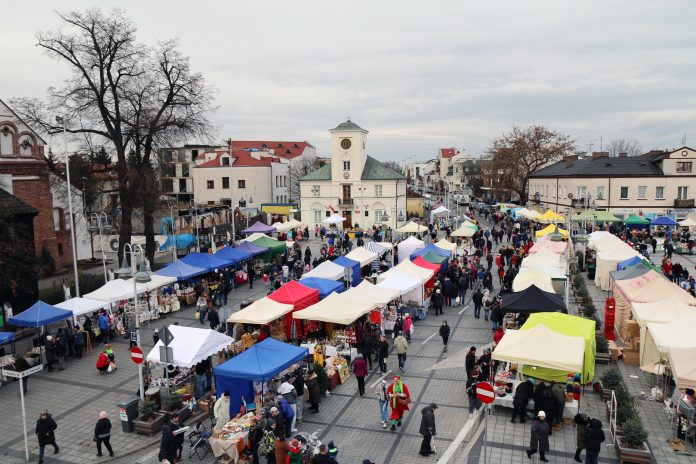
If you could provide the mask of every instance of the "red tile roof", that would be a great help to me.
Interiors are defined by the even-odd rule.
[[[314,148],[312,145],[305,141],[301,142],[287,141],[233,141],[229,142],[232,149],[273,150],[275,155],[288,159],[293,159],[303,154],[304,150],[308,147]]]
[[[450,158],[454,157],[457,153],[458,152],[456,148],[442,148],[441,147],[440,152],[442,158]]]
[[[253,157],[251,152],[243,150],[232,150],[231,155],[230,165],[237,167],[270,166],[271,164],[281,162],[278,158],[271,156],[261,156],[259,160]],[[221,160],[224,155],[230,155],[226,150],[219,150],[215,151],[216,157],[210,160],[195,166],[198,168],[219,167],[223,167]]]

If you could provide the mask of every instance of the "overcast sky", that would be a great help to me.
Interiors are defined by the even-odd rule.
[[[439,147],[457,146],[479,156],[494,138],[515,125],[543,123],[572,135],[581,149],[617,138],[636,138],[644,148],[677,148],[686,132],[688,145],[696,146],[696,1],[647,1],[444,1],[327,0],[263,1],[98,1],[18,1],[4,9],[0,37],[0,99],[21,96],[44,97],[46,89],[67,75],[67,66],[45,56],[35,45],[36,30],[55,30],[60,24],[53,10],[120,7],[138,25],[138,38],[149,45],[163,39],[178,38],[183,52],[191,56],[194,69],[203,73],[217,90],[218,111],[210,117],[218,127],[217,138],[308,140],[323,154],[328,152],[329,129],[349,117],[370,132],[367,152],[381,160],[434,157]]]

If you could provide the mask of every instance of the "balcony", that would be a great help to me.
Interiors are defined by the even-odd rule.
[[[674,207],[677,208],[693,208],[695,204],[695,200],[693,199],[675,199],[674,202]]]
[[[351,206],[354,204],[354,200],[351,198],[339,198],[338,201],[339,206]]]

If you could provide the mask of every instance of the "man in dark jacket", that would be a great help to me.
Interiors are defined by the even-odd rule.
[[[491,373],[491,365],[492,361],[491,354],[491,349],[489,348],[484,349],[484,353],[478,360],[479,367],[481,372],[481,380],[485,381],[489,381]]]
[[[515,391],[513,399],[513,414],[511,419],[511,423],[515,423],[515,419],[518,414],[520,417],[520,423],[526,423],[526,410],[529,400],[533,394],[533,383],[529,378],[527,380],[519,384]]]
[[[432,296],[431,300],[433,305],[435,309],[435,315],[443,314],[443,312],[444,298],[440,289],[438,289],[440,288],[436,289]]]
[[[389,346],[384,335],[381,335],[377,350],[380,370],[381,374],[385,374],[387,371],[387,366],[386,364],[389,353]]]
[[[550,447],[549,442],[550,428],[549,424],[545,421],[546,415],[543,410],[538,412],[537,417],[534,422],[531,429],[530,447],[526,452],[528,458],[531,459],[532,455],[538,451],[540,455],[540,462],[550,462],[545,458],[545,453],[549,451]]]
[[[460,304],[465,304],[465,299],[466,293],[469,287],[469,279],[467,273],[463,273],[459,278],[458,283],[458,289],[460,300]]]
[[[319,412],[319,404],[321,401],[321,394],[317,378],[316,372],[310,372],[307,378],[306,385],[308,390],[310,407],[309,410],[314,414]]]
[[[467,375],[467,377],[469,377],[471,372],[473,369],[476,363],[476,347],[471,345],[470,349],[465,358],[465,367]]]
[[[176,458],[177,450],[176,440],[173,434],[173,429],[171,425],[169,417],[165,415],[164,423],[161,429],[162,436],[161,438],[159,456],[159,460],[167,459],[169,462],[174,463]]]
[[[602,429],[602,423],[597,419],[591,419],[585,432],[584,443],[586,447],[586,463],[591,464],[599,464],[599,457],[601,446],[605,439],[605,435]]]
[[[217,330],[217,328],[220,324],[220,319],[218,311],[214,307],[209,310],[209,311],[207,316],[211,330]]]
[[[480,287],[477,287],[476,291],[474,292],[472,296],[472,300],[474,304],[474,317],[476,318],[480,318],[480,313],[483,302],[483,294],[481,291]]]
[[[55,455],[60,451],[55,439],[55,431],[57,428],[57,424],[48,412],[47,410],[41,413],[40,417],[37,421],[36,426],[35,433],[37,437],[39,445],[39,464],[43,463],[44,450],[47,445],[53,445]]]
[[[434,453],[431,446],[432,437],[436,435],[436,430],[434,412],[437,408],[437,404],[432,403],[422,409],[422,419],[420,425],[419,432],[423,437],[419,453],[422,456],[428,456]]]

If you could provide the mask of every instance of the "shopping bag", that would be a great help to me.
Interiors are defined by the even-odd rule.
[[[109,365],[107,369],[107,373],[108,371],[109,373],[113,371],[113,363],[109,364]]]
[[[201,318],[200,317],[200,312],[198,311],[197,310],[194,314],[194,318],[197,319]]]
[[[460,298],[461,297],[457,296],[454,301],[454,302],[456,306],[460,305]]]

